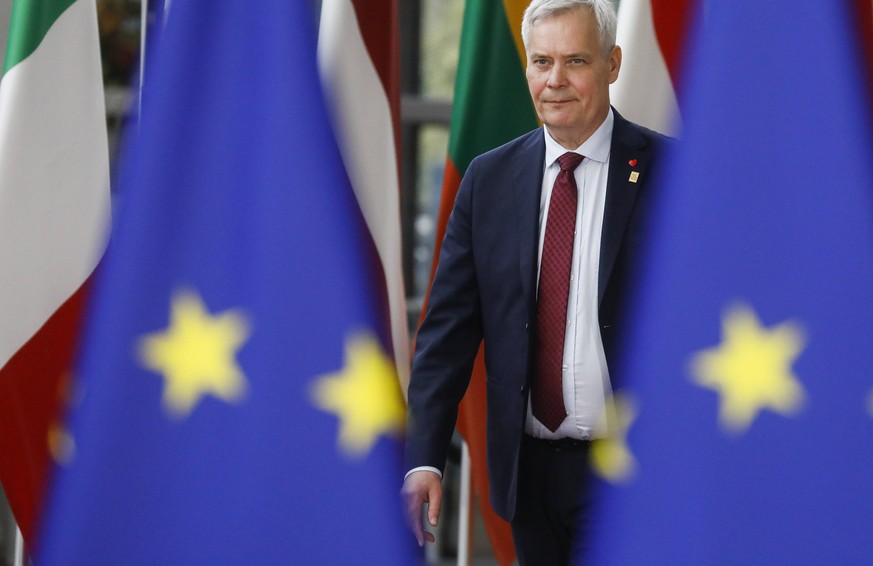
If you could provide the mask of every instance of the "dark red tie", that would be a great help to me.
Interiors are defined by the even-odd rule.
[[[566,417],[562,385],[564,341],[567,327],[567,310],[577,206],[577,187],[573,172],[583,159],[582,155],[568,152],[558,158],[560,170],[554,184],[550,201],[541,259],[537,307],[537,330],[536,363],[531,392],[532,411],[534,416],[550,430],[555,431]]]

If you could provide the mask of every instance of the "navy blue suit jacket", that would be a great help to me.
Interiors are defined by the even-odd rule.
[[[484,339],[487,399],[487,443],[491,502],[497,514],[510,521],[514,515],[519,451],[523,435],[535,337],[538,228],[545,150],[544,134],[541,127],[474,159],[463,178],[446,231],[424,321],[418,332],[409,389],[406,458],[407,469],[425,465],[444,469],[460,401],[468,385],[475,356]],[[629,122],[615,112],[600,258],[598,289],[601,331],[612,376],[615,356],[613,345],[626,286],[636,264],[635,256],[642,238],[651,162],[664,137]],[[629,181],[632,171],[640,173],[636,182]]]

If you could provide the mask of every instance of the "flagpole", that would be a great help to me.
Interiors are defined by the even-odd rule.
[[[146,45],[148,25],[148,0],[142,0],[141,7],[141,33],[140,50],[139,73],[139,90],[137,98],[137,121],[140,120],[142,108],[142,96],[144,80],[144,75],[146,51]]]
[[[462,441],[461,452],[460,475],[459,513],[458,528],[457,559],[458,566],[469,566],[470,562],[470,528],[471,506],[472,495],[471,488],[471,466],[469,449],[466,441]]]
[[[25,548],[23,536],[19,528],[16,526],[15,532],[14,551],[13,566],[24,566],[25,562]]]

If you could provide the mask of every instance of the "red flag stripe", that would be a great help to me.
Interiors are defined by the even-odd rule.
[[[684,52],[689,30],[697,4],[694,0],[651,0],[652,15],[657,39],[674,87],[678,91]]]
[[[67,387],[88,286],[87,281],[57,310],[29,341],[24,344],[0,371],[0,426],[9,433],[0,435],[0,476],[9,501],[26,542],[30,546],[34,543],[38,514],[42,507],[46,484],[52,464],[48,443],[49,430],[58,424],[63,415],[63,393]]]
[[[395,134],[395,147],[400,137],[400,84],[399,13],[397,0],[351,0],[358,21],[361,34],[389,102]]]

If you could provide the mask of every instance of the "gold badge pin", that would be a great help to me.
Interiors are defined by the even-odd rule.
[[[633,170],[630,174],[629,178],[629,182],[634,183],[638,181],[639,176],[639,172]]]

